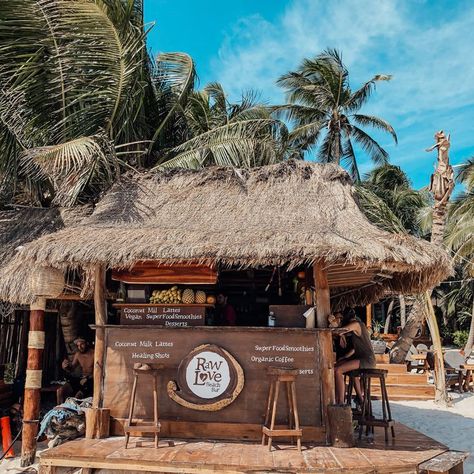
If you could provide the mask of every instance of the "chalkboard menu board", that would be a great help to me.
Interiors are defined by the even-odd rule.
[[[200,326],[205,325],[205,306],[193,305],[161,305],[119,304],[114,306],[120,309],[120,325],[154,325],[172,327]]]

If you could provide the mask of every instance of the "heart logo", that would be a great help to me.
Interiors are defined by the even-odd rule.
[[[200,380],[203,382],[208,378],[208,374],[204,373],[200,373],[199,376]]]

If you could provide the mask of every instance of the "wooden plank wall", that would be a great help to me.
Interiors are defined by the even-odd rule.
[[[321,377],[319,369],[323,352],[319,350],[318,332],[292,329],[240,328],[192,328],[168,329],[153,327],[132,328],[122,327],[106,328],[106,351],[103,407],[111,409],[113,431],[120,431],[119,422],[126,417],[133,375],[132,368],[135,362],[161,363],[165,365],[159,385],[160,418],[169,421],[171,435],[173,431],[173,421],[178,422],[174,428],[179,429],[179,423],[188,422],[199,424],[202,437],[206,434],[206,424],[242,424],[261,426],[269,385],[264,368],[269,366],[298,367],[301,373],[297,381],[297,396],[301,421],[304,426],[313,426],[320,437],[323,420],[321,400]],[[245,374],[245,386],[236,400],[229,406],[217,412],[198,411],[182,407],[168,397],[166,387],[169,381],[176,380],[179,363],[193,348],[206,343],[216,344],[230,352],[242,366]],[[139,384],[137,400],[137,417],[142,418],[152,418],[152,391],[148,383]],[[279,407],[278,423],[285,423],[287,414],[282,402]],[[236,432],[236,440],[241,436]]]

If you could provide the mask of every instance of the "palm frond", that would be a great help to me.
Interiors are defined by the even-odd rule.
[[[389,155],[376,141],[365,132],[361,129],[356,126],[352,125],[350,127],[350,134],[361,146],[369,155],[374,162],[378,164],[387,164]]]
[[[70,207],[75,204],[88,186],[106,186],[112,183],[119,171],[118,161],[112,143],[102,135],[92,137],[82,137],[62,144],[35,148],[24,151],[21,155],[20,161],[22,172],[34,179],[49,179],[53,184],[56,192],[55,203]]]
[[[355,114],[351,116],[357,124],[363,126],[368,126],[390,133],[394,140],[397,145],[398,139],[395,131],[391,125],[386,121],[378,117],[365,115],[361,114]]]
[[[375,89],[377,82],[382,81],[387,81],[391,80],[392,76],[383,74],[376,75],[348,97],[346,102],[343,104],[345,109],[350,112],[354,112],[360,109],[368,100]]]
[[[369,220],[378,227],[392,233],[406,234],[406,231],[402,223],[386,203],[375,194],[362,185],[356,186],[356,193],[360,207]]]
[[[164,53],[157,56],[156,69],[153,79],[156,96],[166,96],[169,106],[166,115],[162,118],[159,125],[153,135],[147,152],[150,153],[154,147],[157,140],[165,129],[169,122],[174,116],[177,109],[184,104],[188,95],[194,86],[194,82],[196,76],[194,63],[191,57],[184,53]]]
[[[169,152],[163,161],[158,167],[165,168],[183,167],[188,168],[198,168],[212,164],[227,166],[249,167],[273,163],[282,159],[279,149],[279,137],[285,133],[286,127],[281,122],[269,119],[258,119],[256,120],[240,121],[227,124],[193,138],[173,149]]]
[[[343,164],[348,170],[351,177],[355,183],[360,183],[360,175],[354,150],[350,138],[347,138],[344,143],[342,160]]]

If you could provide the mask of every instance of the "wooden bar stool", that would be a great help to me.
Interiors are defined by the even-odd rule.
[[[267,371],[270,380],[270,384],[264,423],[262,430],[262,445],[265,445],[265,436],[268,436],[268,446],[271,451],[273,437],[287,437],[296,438],[298,450],[301,451],[301,445],[302,429],[300,428],[296,394],[296,388],[295,384],[299,369],[271,367]],[[283,384],[286,395],[288,414],[288,429],[275,429],[275,422],[280,388],[280,384]],[[270,421],[270,427],[267,426]]]
[[[392,419],[388,396],[385,381],[388,371],[380,369],[360,369],[356,371],[360,377],[364,396],[361,412],[358,418],[359,428],[359,439],[361,439],[364,425],[366,428],[366,434],[373,433],[374,426],[379,426],[384,428],[385,434],[385,442],[388,442],[388,429],[391,429],[392,438],[395,438],[394,422]],[[371,399],[371,383],[372,379],[378,379],[380,385],[380,389],[382,406],[382,418],[375,418],[373,414]]]
[[[125,449],[127,448],[131,432],[137,432],[141,434],[146,433],[154,433],[155,448],[158,448],[160,427],[159,417],[158,396],[158,373],[165,367],[161,364],[157,364],[153,365],[137,363],[133,367],[134,377],[133,388],[130,396],[129,409],[129,416],[124,426],[125,438]],[[138,424],[132,420],[135,406],[137,386],[139,377],[141,378],[146,376],[149,377],[153,377],[153,406],[154,416],[153,421],[143,421]]]

